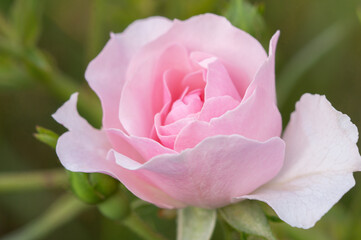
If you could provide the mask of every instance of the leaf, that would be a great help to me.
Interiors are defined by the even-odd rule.
[[[16,33],[17,38],[16,40],[23,44],[27,46],[34,46],[39,38],[40,32],[41,21],[43,5],[43,0],[16,0],[13,6],[12,11],[12,23]]]
[[[193,207],[189,207],[187,208],[178,210],[177,229],[177,240],[209,240],[211,237],[215,226],[216,218],[216,211],[214,210],[205,209]]]
[[[36,127],[37,133],[34,134],[34,137],[38,140],[48,145],[53,148],[55,148],[57,143],[58,138],[59,136],[54,132],[48,129],[43,128],[43,127],[38,126]]]
[[[231,0],[229,4],[224,13],[224,16],[235,26],[253,35],[258,36],[264,32],[265,28],[265,23],[261,14],[263,11],[263,5],[255,6],[251,4],[244,0]]]
[[[274,240],[275,238],[272,233],[271,229],[268,223],[267,218],[263,211],[256,201],[244,200],[244,201],[219,209],[219,212],[226,222],[232,226],[232,227],[241,232],[252,235],[263,237],[268,240]]]

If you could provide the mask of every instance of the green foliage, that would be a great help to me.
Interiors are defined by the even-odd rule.
[[[48,129],[38,126],[36,127],[37,133],[34,134],[34,137],[38,140],[46,144],[55,149],[57,141],[59,137],[56,133]]]
[[[76,196],[83,201],[90,204],[96,204],[102,202],[116,192],[118,188],[119,182],[113,178],[107,175],[98,173],[90,173],[72,172],[68,171],[70,179],[71,188]]]
[[[271,229],[268,223],[267,218],[262,209],[256,201],[245,200],[236,204],[230,205],[218,210],[220,214],[228,224],[234,228],[239,231],[247,234],[252,235],[263,237],[268,240],[276,240],[272,233]]]
[[[191,239],[204,240],[209,240],[212,236],[215,225],[216,219],[216,211],[214,210],[203,209],[194,207],[189,207],[182,209],[178,210],[177,229],[177,240],[187,240]]]
[[[41,21],[44,4],[43,0],[16,0],[12,8],[12,13],[11,18],[12,22],[16,35],[15,34],[16,39],[15,40],[22,44],[26,46],[34,46],[37,42],[39,38],[40,34],[41,26]]]
[[[255,36],[260,36],[265,30],[265,23],[263,19],[262,14],[264,10],[264,5],[260,4],[256,6],[249,3],[245,0],[230,0],[229,4],[224,13],[224,16],[235,26]]]
[[[126,195],[122,191],[118,191],[118,192],[104,201],[98,204],[98,208],[101,213],[108,218],[113,220],[120,221],[124,219],[130,215],[131,211],[130,204],[128,199]]]

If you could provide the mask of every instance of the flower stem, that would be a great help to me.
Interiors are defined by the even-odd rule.
[[[0,193],[9,192],[44,189],[57,188],[66,186],[68,181],[66,173],[63,169],[55,169],[51,170],[39,171],[34,172],[16,173],[0,173]]]
[[[128,216],[128,217],[121,222],[121,223],[127,227],[139,236],[146,240],[165,240],[165,238],[159,234],[149,227],[146,223],[142,221],[140,217],[133,212]]]
[[[17,230],[16,231],[5,236],[2,240],[8,240],[27,239],[29,240],[42,239],[57,228],[70,220],[74,218],[83,211],[90,207],[73,197],[71,194],[66,194],[59,198],[45,213],[22,228]]]

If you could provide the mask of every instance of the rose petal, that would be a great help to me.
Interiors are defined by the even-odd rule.
[[[223,65],[220,60],[215,57],[210,57],[212,58],[207,58],[199,62],[199,65],[207,70],[206,79],[206,85],[204,90],[205,100],[206,102],[210,98],[224,96],[229,96],[240,102],[241,98],[230,77],[227,71]]]
[[[153,126],[153,118],[162,108],[164,104],[163,102],[165,98],[162,95],[164,91],[163,86],[163,77],[165,72],[170,69],[179,73],[183,73],[184,75],[191,70],[191,65],[189,61],[187,50],[182,46],[178,44],[168,44],[167,47],[159,52],[155,53],[151,57],[135,60],[133,58],[132,63],[128,68],[127,77],[127,82],[122,91],[122,96],[120,100],[119,113],[119,118],[127,132],[131,135],[145,137],[149,137]]]
[[[173,199],[163,192],[156,188],[146,179],[141,176],[138,176],[133,172],[120,167],[115,163],[115,159],[110,156],[107,160],[107,155],[111,147],[105,132],[95,129],[87,123],[84,119],[80,117],[76,109],[77,98],[77,94],[73,94],[71,97],[53,116],[55,120],[62,124],[70,130],[59,137],[56,149],[57,154],[63,166],[71,171],[78,172],[98,172],[107,174],[113,176],[132,189],[133,193],[145,200],[153,203],[161,207],[171,208],[174,207],[183,207],[183,204]],[[130,159],[125,156],[120,155],[125,159]],[[129,162],[135,160],[128,160]]]
[[[227,112],[220,117],[211,119],[209,123],[202,121],[196,121],[183,128],[177,137],[174,149],[178,151],[193,147],[204,139],[211,136],[237,134],[241,135],[247,138],[264,141],[274,136],[279,136],[281,131],[282,126],[281,117],[279,112],[273,101],[271,100],[269,95],[262,89],[255,89],[254,93],[247,100],[242,102],[239,106],[234,109]]]
[[[109,141],[107,139],[105,133],[95,129],[84,119],[79,115],[76,109],[77,99],[78,94],[76,93],[71,95],[70,99],[52,115],[55,120],[70,130],[59,137],[56,148],[57,154],[63,166],[71,171],[75,171],[90,172],[95,171],[104,172],[112,166],[114,167],[114,163],[105,161],[105,157],[110,147]],[[91,152],[92,154],[84,158],[86,152]]]
[[[354,184],[352,172],[361,170],[361,160],[356,143],[358,139],[358,132],[356,126],[350,122],[349,117],[334,109],[324,96],[305,94],[296,105],[296,110],[292,115],[283,137],[286,143],[286,149],[285,164],[276,178],[251,194],[242,198],[256,199],[268,203],[276,212],[280,218],[292,226],[304,228],[311,228]]]
[[[110,40],[101,52],[89,65],[86,71],[85,76],[90,86],[97,94],[101,100],[103,113],[103,127],[108,128],[112,127],[121,129],[122,127],[118,117],[120,94],[125,81],[125,76],[129,62],[132,57],[142,46],[151,41],[152,41],[169,29],[172,24],[171,20],[161,17],[152,17],[142,20],[138,20],[133,23],[121,34],[112,34]]]
[[[222,115],[238,106],[240,102],[229,96],[222,96],[220,97],[214,97],[207,100],[204,104],[199,116],[199,120],[209,122],[211,119],[222,116]]]
[[[280,32],[278,30],[273,36],[270,41],[269,46],[269,55],[268,59],[264,62],[258,71],[254,79],[250,84],[245,94],[244,99],[246,99],[251,96],[255,88],[262,88],[266,90],[271,96],[271,99],[276,103],[275,80],[275,58],[277,42],[279,37]]]
[[[144,161],[139,163],[144,163],[157,155],[166,154],[177,153],[173,150],[165,147],[160,144],[160,143],[148,138],[132,136],[129,136],[120,130],[116,129],[107,129],[108,134],[112,134],[115,137],[121,141],[125,141],[133,147],[142,157]],[[118,151],[116,151],[121,154],[123,153]],[[122,155],[126,155],[126,152],[125,154]]]
[[[282,166],[284,155],[284,142],[279,138],[273,138],[263,143],[247,139],[237,135],[230,136],[216,136],[205,140],[192,149],[186,150],[178,154],[168,154],[160,155],[150,160],[143,165],[135,162],[128,162],[128,159],[124,159],[116,156],[116,160],[120,167],[130,170],[137,174],[146,178],[169,195],[188,205],[210,208],[220,207],[230,203],[235,196],[247,194],[268,181],[276,175]]]

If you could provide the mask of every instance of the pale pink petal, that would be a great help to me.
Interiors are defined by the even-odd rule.
[[[181,96],[184,91],[185,88],[180,84],[184,76],[184,73],[176,70],[174,69],[169,69],[164,72],[163,77],[163,105],[170,104]]]
[[[135,167],[139,167],[139,163],[134,161],[133,160],[122,155],[113,150],[110,150],[107,157],[109,161],[115,162],[118,161],[122,161],[123,164],[129,168],[129,169],[121,167],[118,165],[116,166],[115,175],[118,180],[127,187],[128,190],[141,199],[152,203],[162,208],[182,208],[186,206],[185,204],[176,199],[171,197],[166,193],[153,184],[151,179],[144,175],[130,169]]]
[[[292,115],[283,137],[286,143],[286,152],[284,165],[277,177],[250,195],[241,197],[260,200],[269,204],[276,212],[280,218],[292,226],[304,228],[310,228],[354,185],[353,172],[361,170],[361,160],[356,143],[358,139],[358,132],[356,126],[352,124],[349,117],[334,109],[324,96],[305,94],[296,105],[296,110]]]
[[[173,27],[165,34],[155,42],[146,47],[151,48],[158,47],[170,41],[176,41],[184,46],[191,52],[195,51],[202,52],[215,56],[223,63],[241,96],[243,95],[250,82],[254,79],[255,75],[259,68],[267,58],[267,56],[261,44],[249,34],[231,25],[227,19],[223,17],[211,14],[205,14],[196,16],[184,21],[179,21],[175,20]]]
[[[255,88],[262,88],[266,90],[271,96],[272,101],[276,103],[275,80],[275,58],[277,42],[279,37],[280,32],[278,30],[273,36],[270,41],[269,46],[269,56],[268,58],[263,64],[258,71],[254,79],[249,86],[245,94],[244,99],[246,99],[251,96]]]
[[[149,138],[139,137],[133,136],[129,136],[120,130],[116,129],[107,129],[108,134],[111,134],[115,136],[120,142],[124,141],[131,145],[142,157],[144,161],[139,163],[144,163],[157,155],[166,154],[177,153],[173,150],[165,147],[160,144],[160,143],[153,140]],[[118,151],[116,151],[121,154],[123,153]],[[122,155],[127,155],[126,153]]]
[[[136,195],[145,200],[153,203],[161,207],[171,208],[174,207],[182,207],[185,205],[173,199],[157,188],[143,176],[139,176],[134,172],[120,167],[115,163],[115,159],[110,156],[107,157],[109,151],[113,151],[104,131],[95,129],[87,123],[84,119],[80,117],[76,109],[77,98],[77,94],[73,94],[71,97],[53,116],[55,120],[62,124],[70,130],[59,137],[56,149],[57,154],[63,166],[71,171],[78,172],[98,172],[107,174],[116,178],[129,187]],[[129,162],[134,161],[128,158],[124,155],[120,155],[125,159],[128,159]],[[154,153],[158,150],[153,150]],[[128,155],[129,153],[123,153]]]
[[[224,96],[226,95],[240,101],[241,98],[230,77],[226,69],[223,65],[220,60],[215,57],[210,57],[212,58],[207,58],[198,63],[199,65],[206,69],[206,85],[204,91],[204,98],[206,102],[210,98]]]
[[[189,87],[189,91],[191,91],[197,89],[204,89],[206,84],[203,77],[204,73],[204,70],[202,69],[196,71],[188,73],[183,79],[182,82],[182,86],[185,87]]]
[[[112,34],[110,40],[101,52],[89,65],[86,71],[85,76],[90,86],[97,94],[101,100],[103,113],[103,127],[108,128],[123,128],[118,117],[120,95],[126,79],[125,78],[126,73],[130,60],[133,56],[142,46],[151,41],[152,41],[169,29],[172,24],[171,20],[161,17],[151,17],[146,19],[135,21],[121,34]]]
[[[255,89],[254,93],[247,100],[242,102],[239,106],[234,109],[227,112],[220,117],[211,119],[209,123],[202,121],[196,121],[183,128],[177,137],[174,148],[177,152],[187,148],[191,148],[207,137],[218,135],[223,135],[238,134],[247,138],[264,141],[274,136],[280,136],[282,125],[280,113],[268,94],[262,89]]]
[[[211,119],[222,116],[222,115],[238,106],[240,102],[229,96],[222,96],[220,97],[216,97],[208,99],[204,104],[199,116],[198,120],[209,122]]]
[[[247,194],[251,192],[271,179],[277,174],[282,165],[284,157],[284,142],[279,138],[273,138],[265,142],[260,142],[247,139],[237,135],[229,136],[216,136],[205,140],[192,149],[186,150],[178,154],[166,154],[155,157],[144,164],[143,165],[135,162],[130,162],[120,156],[115,156],[119,166],[134,172],[140,176],[143,176],[170,196],[188,205],[210,208],[220,207],[230,203],[234,197]]]
[[[164,49],[151,55],[141,59],[134,58],[129,66],[127,74],[127,82],[123,89],[119,109],[119,118],[127,132],[131,135],[145,137],[149,137],[152,130],[154,117],[162,108],[164,104],[164,99],[163,95],[164,91],[163,82],[163,76],[166,71],[171,69],[184,75],[190,71],[191,67],[188,56],[187,49],[178,44],[170,44],[168,43]]]
[[[96,171],[99,172],[103,172],[113,166],[114,168],[114,164],[105,160],[105,156],[110,148],[110,144],[104,132],[95,129],[84,119],[79,115],[76,108],[77,100],[77,92],[70,97],[70,98],[63,106],[58,109],[56,113],[52,115],[55,120],[70,130],[59,137],[56,148],[56,151],[59,158],[64,167],[71,171],[92,172]],[[93,153],[88,155],[89,152]]]

